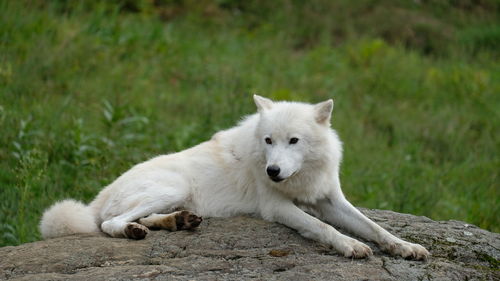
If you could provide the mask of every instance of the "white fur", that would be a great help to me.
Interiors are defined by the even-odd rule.
[[[40,229],[44,238],[52,238],[60,236],[63,234],[67,234],[91,232],[98,232],[99,228],[95,222],[95,218],[89,210],[89,207],[80,202],[71,199],[58,202],[44,212],[40,225]]]
[[[64,201],[55,205],[45,212],[41,224],[41,231],[44,238],[54,237],[73,233],[98,231],[96,225],[104,232],[114,237],[123,237],[126,224],[154,213],[168,213],[179,207],[189,210],[200,216],[225,217],[243,214],[256,214],[267,220],[281,223],[295,229],[304,236],[330,245],[347,257],[365,257],[372,253],[368,246],[337,231],[332,225],[339,226],[367,240],[375,241],[384,249],[396,255],[421,259],[430,255],[422,246],[406,242],[392,235],[363,215],[346,200],[340,188],[339,169],[342,154],[341,143],[336,133],[329,127],[333,102],[329,100],[315,105],[293,102],[275,102],[255,95],[254,99],[259,112],[247,117],[235,127],[217,133],[210,140],[178,153],[160,156],[137,165],[122,175],[102,191],[88,207],[74,201]],[[280,168],[279,176],[272,179],[265,173],[272,164]],[[298,138],[297,143],[291,145],[290,138]],[[317,218],[303,211],[308,210],[317,215]]]

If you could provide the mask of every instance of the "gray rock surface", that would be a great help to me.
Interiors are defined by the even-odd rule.
[[[373,244],[368,243],[374,251],[374,256],[363,260],[353,260],[342,257],[326,246],[303,238],[293,230],[278,224],[265,222],[259,219],[244,217],[225,219],[206,219],[196,231],[183,231],[170,233],[166,231],[153,231],[143,240],[138,241],[110,238],[100,234],[70,236],[11,247],[0,248],[0,279],[21,280],[239,280],[500,280],[499,262],[500,256],[500,234],[488,232],[472,225],[457,221],[433,221],[427,218],[385,211],[361,209],[365,214],[393,233],[409,241],[420,243],[430,251],[432,256],[427,262],[413,261],[392,257],[382,252]]]

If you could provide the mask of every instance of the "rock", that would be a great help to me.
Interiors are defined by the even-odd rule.
[[[423,244],[433,255],[427,262],[405,260],[382,253],[374,244],[368,243],[374,251],[374,256],[367,259],[355,260],[344,258],[325,245],[302,238],[296,231],[275,223],[268,223],[256,218],[240,217],[225,219],[215,218],[205,219],[197,230],[173,232],[153,231],[143,240],[114,239],[101,234],[70,236],[20,245],[0,248],[0,279],[23,280],[236,280],[500,280],[499,262],[500,254],[500,235],[457,221],[433,221],[427,218],[387,211],[361,209],[365,214],[393,233],[409,241]]]

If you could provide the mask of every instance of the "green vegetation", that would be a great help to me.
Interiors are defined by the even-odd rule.
[[[185,1],[181,0],[45,1],[0,1],[0,245],[14,245],[39,239],[37,224],[42,211],[57,200],[70,197],[89,202],[100,189],[134,164],[158,154],[181,150],[207,139],[218,130],[232,126],[244,115],[255,112],[251,94],[256,93],[279,100],[284,99],[318,102],[331,97],[335,100],[333,124],[344,142],[345,153],[341,177],[345,193],[355,205],[423,215],[436,219],[458,219],[500,232],[500,55],[500,3],[494,0],[416,1],[364,0],[360,1],[226,0]]]

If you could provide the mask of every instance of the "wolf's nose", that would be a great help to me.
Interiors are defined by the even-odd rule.
[[[280,167],[276,165],[272,165],[268,166],[266,170],[267,174],[271,177],[275,177],[279,175],[280,171]]]

